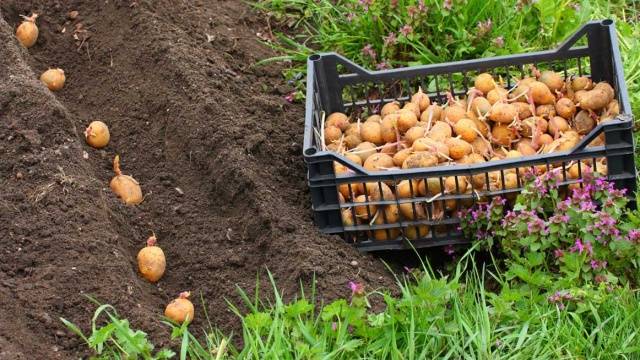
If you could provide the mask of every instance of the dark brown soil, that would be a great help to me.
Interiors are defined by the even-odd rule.
[[[240,304],[236,286],[252,291],[257,277],[269,269],[286,295],[293,296],[301,283],[309,284],[315,273],[321,300],[348,294],[347,281],[359,280],[371,287],[392,286],[393,282],[381,262],[359,254],[338,237],[322,236],[312,223],[301,148],[304,106],[287,104],[283,97],[287,92],[277,67],[251,67],[257,61],[274,54],[259,42],[256,33],[266,31],[260,16],[242,1],[151,0],[147,1],[82,1],[8,0],[0,2],[0,252],[0,359],[71,358],[86,351],[80,340],[65,330],[58,318],[62,316],[87,328],[94,306],[82,294],[88,294],[113,305],[138,328],[148,332],[157,346],[169,346],[169,331],[160,321],[165,304],[186,289],[204,297],[212,323],[226,331],[238,330],[239,321],[228,309],[225,299]],[[168,259],[165,277],[156,285],[143,281],[138,274],[134,257],[151,231],[155,231]],[[123,171],[141,182],[146,198],[138,207],[126,207],[109,191],[113,155],[121,154]],[[39,13],[39,43],[27,51],[19,46],[13,34],[22,14]],[[107,122],[113,139],[107,148],[99,152],[84,145],[83,129],[94,118]],[[38,79],[42,71],[55,66],[65,70],[68,80],[62,92],[50,93]],[[196,300],[196,334],[205,323],[202,304]],[[85,30],[74,40],[74,30],[80,22]],[[79,11],[77,20],[67,20],[68,11]]]

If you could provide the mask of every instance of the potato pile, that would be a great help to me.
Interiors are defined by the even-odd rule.
[[[613,87],[605,82],[596,83],[584,76],[565,79],[554,71],[539,71],[533,67],[533,75],[519,80],[513,88],[507,89],[489,73],[482,73],[475,78],[474,85],[464,98],[455,98],[449,93],[447,104],[439,105],[420,89],[404,104],[396,101],[384,104],[378,113],[355,119],[339,112],[330,114],[323,123],[322,140],[326,149],[340,154],[369,171],[434,167],[451,164],[476,164],[509,158],[571,150],[599,123],[613,120],[620,112]],[[467,204],[468,200],[448,200],[440,202],[405,202],[401,200],[424,196],[434,200],[446,194],[468,194],[519,188],[519,178],[526,169],[515,168],[483,174],[442,178],[405,180],[394,186],[392,182],[343,184],[338,187],[341,202],[354,202],[400,200],[395,204],[359,206],[343,209],[343,221],[345,225],[360,224],[389,224],[404,220],[426,219],[429,211],[434,219]],[[400,229],[375,230],[372,235],[377,240],[396,238],[400,233]],[[424,236],[429,230],[427,226],[403,229],[404,235],[410,239]],[[567,167],[567,178],[574,179],[579,178],[578,164],[570,163]],[[351,170],[336,161],[334,165],[336,174],[345,174]],[[606,162],[598,159],[597,171],[606,174]],[[595,146],[604,144],[604,133],[588,145]],[[539,173],[548,171],[545,165],[534,168]],[[584,161],[582,168],[595,165]]]

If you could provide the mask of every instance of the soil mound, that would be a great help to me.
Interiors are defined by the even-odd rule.
[[[269,269],[287,296],[294,295],[302,281],[308,283],[315,273],[321,299],[347,294],[346,281],[357,280],[374,287],[393,284],[381,263],[370,257],[363,257],[339,238],[321,235],[312,223],[302,155],[303,106],[286,104],[279,67],[251,67],[256,61],[274,54],[257,40],[256,33],[264,30],[264,24],[245,2],[169,0],[145,1],[7,1],[0,3],[0,263],[0,358],[69,358],[85,350],[79,339],[68,333],[57,318],[61,316],[86,327],[94,306],[81,295],[86,294],[113,305],[138,328],[150,334],[156,345],[166,345],[168,331],[159,321],[166,303],[184,289],[203,296],[212,322],[227,331],[237,329],[238,319],[228,311],[225,299],[239,303],[235,285],[252,291],[257,275]],[[167,273],[157,285],[147,283],[137,274],[135,256],[152,230],[156,233],[168,259]],[[119,202],[107,187],[112,175],[111,162],[115,154],[120,154],[123,173],[133,175],[141,184],[146,200],[138,207],[126,207]],[[21,48],[13,36],[21,15],[37,12],[40,35],[37,44],[29,50]],[[83,130],[91,120],[102,120],[110,126],[112,140],[105,150],[93,150],[84,144]],[[55,67],[63,68],[68,79],[63,91],[50,93],[37,79],[44,70]],[[194,330],[204,325],[202,306],[197,299]],[[80,13],[74,21],[67,17],[72,9]]]

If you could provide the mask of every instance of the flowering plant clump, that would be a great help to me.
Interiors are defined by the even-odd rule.
[[[462,229],[467,236],[472,236],[483,245],[490,248],[496,245],[506,255],[507,279],[547,294],[550,302],[561,304],[577,298],[565,290],[589,286],[609,288],[623,284],[636,284],[640,278],[640,233],[630,214],[625,210],[628,200],[625,189],[615,189],[614,184],[592,173],[587,166],[580,181],[575,184],[559,186],[559,168],[536,177],[528,174],[528,182],[512,207],[508,206],[504,198],[495,198],[490,202],[462,212]]]

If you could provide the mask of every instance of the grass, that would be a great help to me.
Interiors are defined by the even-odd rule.
[[[535,301],[524,293],[503,287],[500,293],[488,292],[486,282],[501,283],[505,281],[499,273],[485,277],[483,269],[476,267],[467,255],[450,276],[436,276],[427,265],[397,278],[400,294],[397,298],[385,292],[355,293],[350,300],[340,299],[328,304],[317,304],[314,295],[301,292],[298,298],[290,302],[285,302],[272,279],[273,302],[262,302],[260,293],[249,295],[241,291],[248,313],[231,306],[242,321],[242,350],[229,345],[229,338],[210,328],[202,343],[184,326],[163,322],[173,328],[172,337],[175,341],[177,354],[165,349],[151,356],[151,347],[140,331],[124,330],[118,324],[127,323],[114,315],[115,311],[107,305],[99,306],[92,323],[92,335],[85,337],[76,326],[65,321],[66,326],[82,337],[101,358],[161,359],[178,356],[182,359],[420,359],[430,358],[451,359],[591,359],[636,358],[640,355],[640,331],[635,325],[640,323],[640,310],[637,306],[640,295],[624,287],[581,299],[581,310],[559,307],[550,303]],[[368,307],[369,301],[384,302],[385,310],[376,313]],[[101,327],[96,327],[96,319],[105,312],[109,320]],[[139,345],[131,347],[132,339],[137,339]]]

